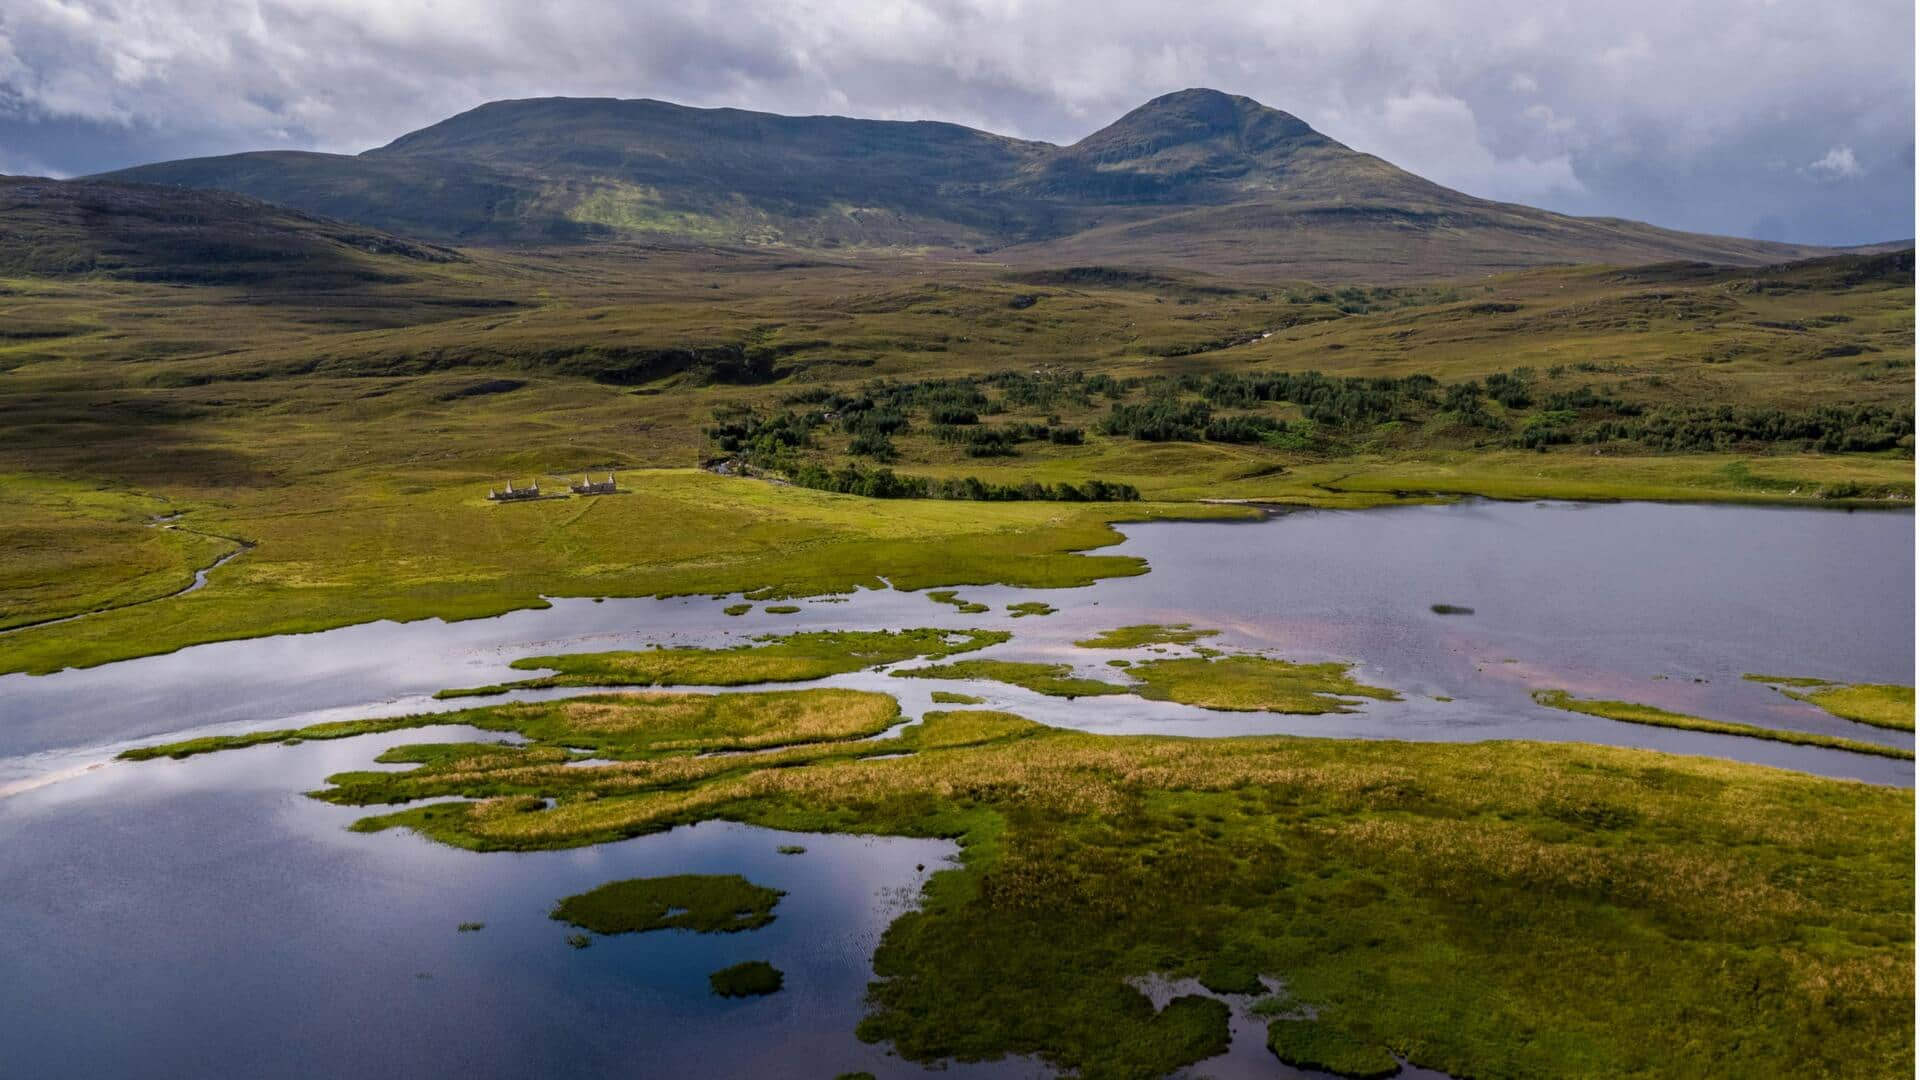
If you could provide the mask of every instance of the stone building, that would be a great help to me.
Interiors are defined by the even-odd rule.
[[[571,486],[571,490],[574,494],[586,496],[616,493],[617,489],[614,475],[610,471],[604,481],[592,481],[588,476],[583,476],[581,482]]]

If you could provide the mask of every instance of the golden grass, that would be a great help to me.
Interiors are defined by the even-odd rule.
[[[1746,674],[1745,679],[1771,685],[1786,696],[1813,704],[1837,717],[1888,729],[1913,731],[1915,727],[1915,700],[1913,687],[1889,684],[1835,684],[1819,678],[1755,674]]]
[[[1534,701],[1546,706],[1625,722],[1835,749],[1912,761],[1915,755],[1912,749],[1841,737],[1701,718],[1635,703],[1574,698],[1563,690],[1544,689],[1533,692]]]

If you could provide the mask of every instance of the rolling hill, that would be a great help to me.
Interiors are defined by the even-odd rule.
[[[653,100],[547,98],[489,103],[356,156],[271,151],[167,162],[108,173],[110,179],[228,190],[349,221],[456,243],[497,244],[645,237],[711,244],[777,244],[810,249],[904,249],[1037,265],[1088,262],[1143,263],[1245,271],[1255,276],[1380,281],[1459,276],[1559,263],[1634,264],[1679,259],[1755,265],[1826,253],[1825,249],[1683,233],[1618,219],[1579,218],[1467,196],[1344,146],[1293,116],[1246,98],[1198,88],[1158,97],[1069,147],[1018,140],[951,124],[785,116],[732,109],[696,109]]]
[[[296,279],[306,289],[401,280],[420,265],[453,262],[463,258],[449,249],[399,237],[365,226],[344,224],[247,197],[216,191],[184,191],[147,184],[0,177],[0,275],[62,276],[87,275],[134,281],[228,285],[285,285]]]

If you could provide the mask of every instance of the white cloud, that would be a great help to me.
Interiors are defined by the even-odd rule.
[[[274,146],[357,152],[491,99],[557,94],[660,97],[697,105],[949,120],[1027,137],[1070,142],[1156,94],[1198,84],[1246,94],[1293,113],[1349,144],[1482,195],[1547,201],[1558,208],[1627,213],[1694,228],[1742,228],[1783,201],[1818,195],[1797,172],[1769,173],[1766,161],[1816,162],[1840,139],[1876,166],[1848,191],[1884,183],[1883,205],[1912,205],[1894,194],[1911,172],[1879,164],[1912,145],[1914,8],[1910,0],[1849,0],[1845,17],[1825,17],[1803,2],[1619,0],[1604,5],[1530,0],[1460,0],[1413,5],[1387,0],[1184,0],[1175,19],[1162,0],[1037,4],[1008,0],[696,0],[675,4],[564,0],[0,0],[0,139],[30,120],[49,133],[44,144],[6,146],[62,165],[61,133],[87,127],[96,156],[117,129],[149,159],[168,146],[229,150]],[[1808,164],[1806,176],[1845,176]]]
[[[1542,130],[1552,134],[1559,134],[1571,131],[1577,127],[1577,121],[1570,117],[1560,116],[1552,107],[1542,104],[1537,104],[1524,109],[1521,115]]]
[[[1567,153],[1538,157],[1498,154],[1488,146],[1473,109],[1460,98],[1428,91],[1418,91],[1388,98],[1380,110],[1355,125],[1368,143],[1396,146],[1395,163],[1416,173],[1476,195],[1508,201],[1539,201],[1551,195],[1579,194],[1586,191]]]
[[[66,174],[52,168],[34,156],[12,152],[4,148],[0,148],[0,175],[15,176],[35,176],[62,179],[66,178]]]
[[[1810,163],[1804,168],[1807,173],[1821,179],[1834,180],[1858,178],[1864,174],[1864,170],[1859,164],[1852,149],[1846,146],[1839,146],[1831,149],[1821,158]]]

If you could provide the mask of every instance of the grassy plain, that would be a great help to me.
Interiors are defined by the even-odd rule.
[[[481,617],[559,597],[749,592],[773,600],[874,586],[1071,585],[1142,568],[1132,560],[1073,554],[1114,540],[1109,523],[1141,516],[1232,514],[1199,501],[1231,499],[1352,507],[1477,494],[1503,498],[1635,498],[1911,506],[1912,450],[1817,455],[1792,442],[1660,454],[1624,442],[1517,450],[1509,442],[1553,394],[1584,389],[1651,409],[1710,401],[1744,409],[1911,405],[1911,271],[1704,271],[1697,268],[1538,270],[1454,286],[1324,290],[1302,283],[1111,271],[1041,275],[996,266],[866,258],[792,260],[773,254],[611,246],[582,251],[470,252],[444,264],[410,260],[352,281],[165,284],[58,274],[0,279],[0,364],[0,504],[9,563],[0,573],[0,627],[113,610],[0,637],[0,671],[49,671],[243,636],[315,630],[374,619]],[[1025,443],[1014,457],[972,458],[922,424],[894,437],[900,472],[1011,483],[1109,481],[1136,485],[1144,504],[950,503],[837,496],[697,473],[716,412],[778,414],[802,391],[856,391],[871,381],[1071,372],[1121,379],[1317,371],[1343,378],[1432,374],[1442,386],[1530,366],[1531,409],[1488,405],[1503,431],[1463,426],[1445,412],[1337,430],[1303,423],[1298,405],[1272,402],[1249,411],[1291,426],[1289,439],[1248,443],[1143,441],[1099,433],[1106,398],[1008,406],[993,424],[1049,422],[1086,432],[1080,444]],[[492,506],[488,486],[615,469],[627,494]],[[194,593],[153,603],[240,539],[257,545]],[[849,460],[850,436],[824,430],[803,457],[829,465]],[[173,531],[146,527],[162,511],[181,513]]]
[[[772,745],[760,753],[705,757],[649,739],[636,759],[607,765],[534,764],[511,756],[597,745],[612,710],[636,714],[618,730],[647,731],[653,706],[643,696],[609,695],[584,713],[567,701],[413,717],[418,725],[467,724],[522,733],[531,745],[490,749],[478,760],[436,750],[416,770],[341,774],[316,796],[362,806],[444,794],[470,797],[365,819],[356,829],[410,827],[444,842],[481,850],[556,848],[598,843],[716,817],[787,829],[953,837],[963,846],[960,866],[933,875],[917,910],[899,918],[882,939],[862,1034],[917,1062],[1030,1053],[1091,1078],[1162,1075],[1225,1046],[1226,1007],[1194,996],[1158,1013],[1127,980],[1155,973],[1239,989],[1256,973],[1284,978],[1285,996],[1266,1002],[1270,1041],[1283,1058],[1364,1073],[1400,1057],[1457,1075],[1607,1077],[1627,1075],[1903,1075],[1913,1068],[1913,793],[1728,762],[1576,744],[1422,744],[1271,737],[1220,739],[1092,736],[980,711],[935,713],[891,740]],[[703,749],[737,743],[738,732],[693,738]]]

